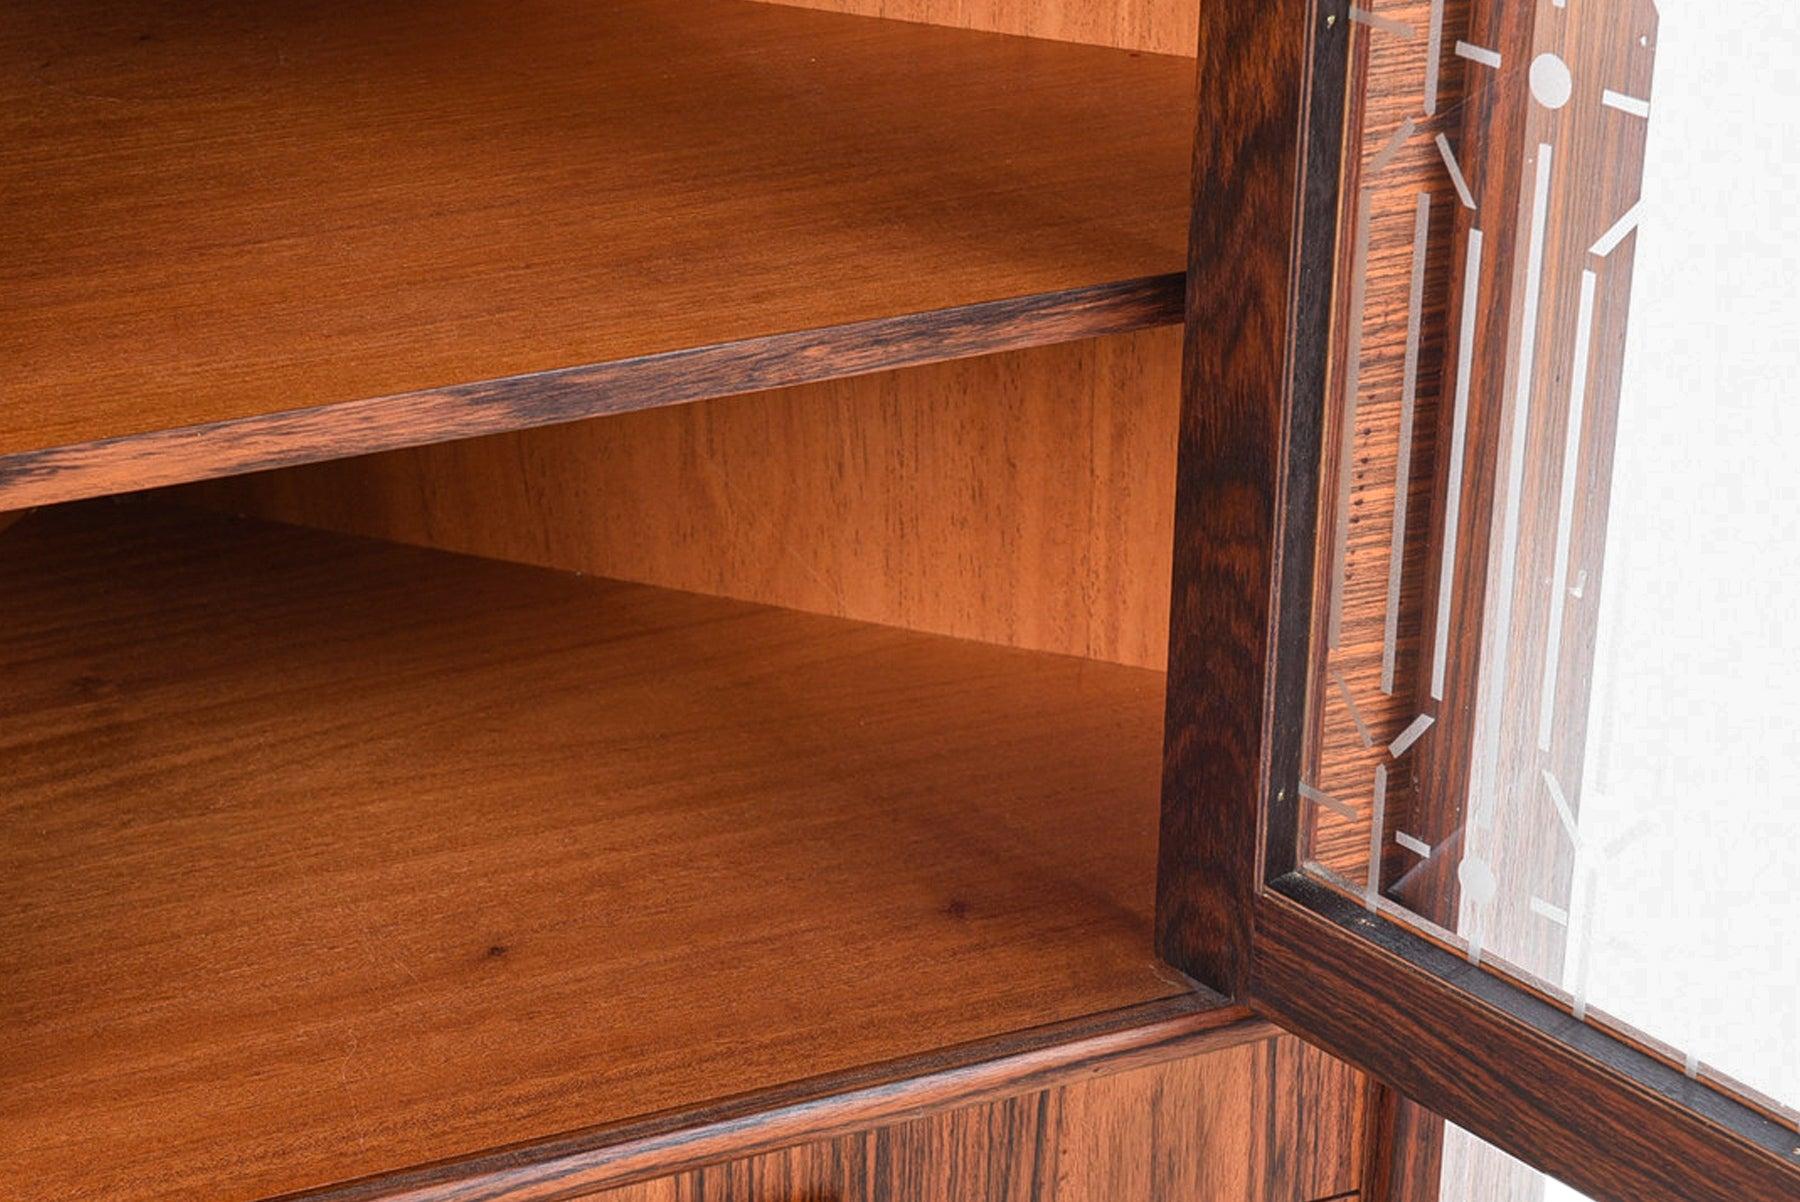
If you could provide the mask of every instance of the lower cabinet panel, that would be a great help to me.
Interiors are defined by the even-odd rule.
[[[1080,1080],[1050,1089],[680,1174],[596,1196],[605,1202],[1299,1202],[1353,1198],[1358,1172],[1363,1083],[1354,1071],[1289,1036],[1162,1064]]]

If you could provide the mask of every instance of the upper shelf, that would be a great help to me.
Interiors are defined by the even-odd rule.
[[[1193,119],[1192,61],[727,0],[457,3],[347,7],[285,3],[208,10],[146,3],[20,6],[0,21],[0,332],[8,373],[0,434],[0,510],[1165,323],[1180,317]]]

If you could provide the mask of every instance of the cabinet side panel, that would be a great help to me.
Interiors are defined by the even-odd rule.
[[[1040,650],[1161,669],[1166,655],[1180,331],[1161,329],[205,483],[185,492],[203,503],[294,523]]]

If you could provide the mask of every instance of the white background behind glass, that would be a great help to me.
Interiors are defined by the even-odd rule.
[[[1786,0],[1735,0],[1727,5],[1665,0],[1661,10],[1611,509],[1581,830],[1590,847],[1636,833],[1605,862],[1593,897],[1578,878],[1574,906],[1594,906],[1587,981],[1589,1002],[1790,1105],[1800,1102],[1800,629],[1800,7]],[[1576,912],[1569,966],[1583,955]],[[1549,1202],[1580,1197],[1552,1181]]]

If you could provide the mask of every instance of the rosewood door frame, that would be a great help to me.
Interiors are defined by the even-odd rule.
[[[1182,386],[1157,918],[1158,953],[1198,982],[1249,1005],[1438,1114],[1603,1202],[1730,1202],[1800,1196],[1800,1138],[1772,1116],[1684,1075],[1679,1068],[1313,881],[1296,863],[1321,428],[1332,356],[1332,309],[1350,9],[1338,0],[1225,0],[1202,7],[1198,49],[1198,110]]]

